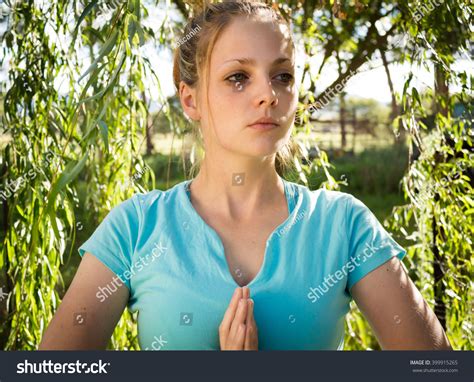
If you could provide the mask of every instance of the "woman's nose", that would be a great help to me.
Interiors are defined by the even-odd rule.
[[[257,93],[256,102],[257,106],[261,106],[263,104],[270,106],[276,106],[278,103],[278,95],[275,90],[272,83],[271,79],[265,78],[260,80],[256,88]]]

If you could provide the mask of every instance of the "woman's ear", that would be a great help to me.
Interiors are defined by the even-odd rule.
[[[180,82],[179,93],[180,101],[185,114],[195,121],[199,121],[201,117],[200,112],[197,106],[197,93],[196,89],[191,87],[182,81]]]

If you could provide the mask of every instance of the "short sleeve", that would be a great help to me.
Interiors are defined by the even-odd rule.
[[[384,228],[367,206],[358,199],[349,194],[346,207],[346,225],[348,241],[348,252],[349,254],[347,263],[348,273],[346,289],[350,295],[351,288],[366,275],[395,256],[402,260],[406,254],[406,250],[398,244]]]
[[[81,245],[79,249],[79,253],[81,257],[87,252],[91,253],[119,277],[124,284],[130,289],[130,272],[133,254],[137,239],[139,228],[139,206],[136,202],[137,193],[136,195],[114,207],[106,216],[86,242]]]

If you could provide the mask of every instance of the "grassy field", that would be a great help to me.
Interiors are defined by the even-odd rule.
[[[347,134],[347,140],[346,149],[358,154],[368,149],[390,147],[393,145],[393,137],[389,134],[382,134],[375,136],[365,133],[356,135],[355,141],[353,134]],[[180,153],[182,150],[190,152],[193,142],[191,135],[182,138],[170,133],[164,134],[160,133],[153,136],[152,142],[156,152],[161,154]],[[312,132],[306,136],[301,133],[295,136],[295,139],[305,139],[318,145],[321,149],[326,150],[339,149],[341,145],[341,137],[339,132]]]

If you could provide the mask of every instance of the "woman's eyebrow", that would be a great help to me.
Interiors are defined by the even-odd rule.
[[[221,66],[230,62],[236,61],[244,65],[246,64],[251,65],[255,65],[256,61],[254,59],[250,58],[244,58],[246,57],[242,58],[236,58],[224,61],[222,65]],[[288,61],[291,63],[291,60],[289,58],[285,57],[280,57],[276,59],[275,59],[272,65],[277,65],[282,63]]]

